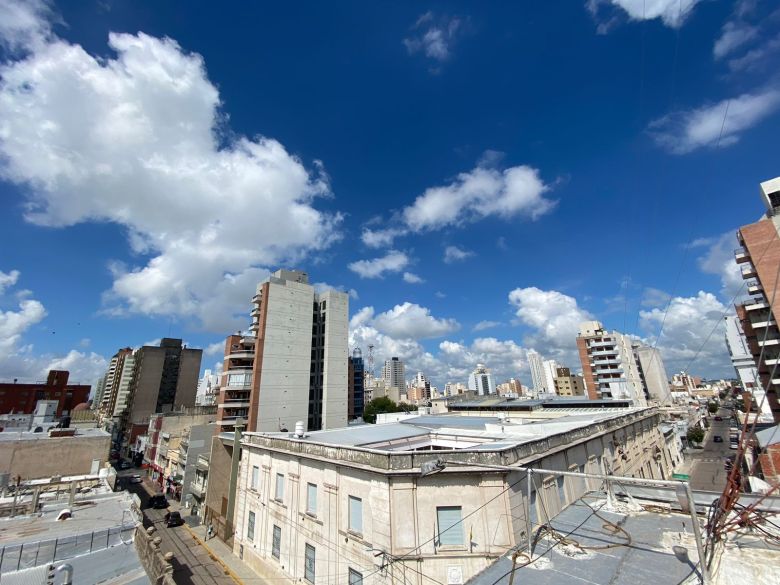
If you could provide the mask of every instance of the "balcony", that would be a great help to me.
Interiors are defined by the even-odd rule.
[[[594,357],[599,356],[616,355],[618,352],[616,348],[615,349],[605,350],[601,350],[590,352],[590,355]]]
[[[763,292],[763,288],[760,282],[754,279],[747,282],[746,287],[749,294],[755,294]]]
[[[617,359],[613,359],[609,358],[610,359],[599,359],[595,360],[590,364],[593,366],[614,365],[618,365],[621,364],[621,361]]]
[[[206,486],[198,483],[192,482],[190,486],[189,490],[192,495],[200,500],[204,498],[206,491]]]
[[[760,336],[757,341],[758,347],[768,347],[773,346],[780,345],[780,336],[774,335],[770,335],[764,340],[763,336]]]
[[[251,298],[252,303],[258,303],[262,301],[262,294],[256,294]]]
[[[743,278],[752,278],[757,276],[756,270],[752,263],[748,263],[740,267],[741,273]]]
[[[259,322],[255,321],[253,321],[251,325],[249,327],[249,331],[253,331],[255,332],[259,330]]]
[[[615,342],[612,340],[604,340],[600,341],[593,341],[588,344],[588,347],[592,348],[607,347],[611,347],[615,345]]]
[[[261,311],[259,307],[254,307],[250,313],[250,316],[255,317],[259,317]]]
[[[752,321],[751,325],[754,330],[759,328],[772,327],[777,326],[776,320],[769,318],[765,317],[761,317],[760,320]]]
[[[744,303],[744,307],[746,311],[752,311],[764,309],[768,309],[769,305],[763,297],[755,297],[748,300]]]
[[[218,408],[221,409],[244,408],[249,408],[250,404],[249,400],[227,400],[218,404]]]
[[[594,373],[595,376],[607,375],[612,374],[623,374],[624,370],[621,368],[611,368],[609,369],[597,369]]]
[[[227,358],[233,360],[245,360],[254,359],[255,355],[254,350],[240,349],[241,350],[232,351],[228,354]]]
[[[766,365],[773,366],[780,363],[780,357],[772,357],[764,360],[764,364]]]
[[[734,250],[735,259],[737,263],[745,262],[750,260],[750,256],[747,250],[743,247],[739,247]]]

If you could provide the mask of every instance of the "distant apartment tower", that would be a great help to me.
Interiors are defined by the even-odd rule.
[[[206,369],[203,376],[200,379],[198,383],[196,398],[196,404],[200,406],[211,406],[216,405],[216,400],[218,395],[219,385],[219,375],[212,373],[211,369]]]
[[[405,375],[405,364],[397,357],[393,357],[389,360],[386,360],[382,370],[382,378],[385,382],[386,387],[391,388],[398,388],[403,390],[406,388]]]
[[[353,420],[357,418],[362,418],[364,409],[365,399],[365,367],[361,349],[356,347],[353,351],[348,364],[348,420]]]
[[[136,350],[128,348],[121,349],[113,356],[106,374],[99,410],[105,428],[110,428],[115,436],[115,441],[125,448],[134,442],[137,435],[144,432],[152,414],[170,412],[177,409],[193,407],[195,403],[202,350],[185,348],[181,339],[162,338],[159,346],[144,346]]]
[[[561,396],[583,396],[586,394],[585,389],[585,385],[583,377],[579,375],[573,375],[568,367],[558,367],[556,370],[555,385],[554,392]]]
[[[633,348],[637,362],[640,377],[646,391],[647,398],[662,404],[669,404],[672,400],[668,376],[659,350],[649,346],[638,344],[634,344]]]
[[[526,355],[530,370],[533,394],[537,394],[544,391],[545,385],[545,381],[542,356],[539,353],[533,350],[527,350]]]
[[[293,429],[297,422],[304,422],[309,431],[347,426],[348,411],[348,294],[332,290],[318,293],[309,283],[307,273],[299,270],[278,270],[258,285],[253,299],[252,321],[247,334],[239,333],[227,337],[218,405],[218,423],[224,432],[231,430],[239,419],[244,420],[246,430],[260,432]]]
[[[590,399],[632,399],[636,405],[646,405],[645,389],[641,377],[632,345],[632,341],[629,337],[615,331],[607,332],[599,321],[589,321],[581,324],[576,342],[582,367],[586,390]]]
[[[546,393],[552,394],[556,392],[555,380],[557,376],[557,371],[560,366],[555,360],[551,359],[552,360],[546,360],[542,363],[543,377],[543,388]]]
[[[485,395],[496,394],[495,383],[491,374],[484,364],[477,364],[476,368],[470,375],[468,381],[468,386],[469,390],[476,391],[478,395]]]
[[[766,399],[775,421],[780,421],[780,403],[778,396],[780,377],[776,368],[780,362],[780,330],[776,319],[780,311],[780,296],[776,293],[780,268],[780,177],[760,183],[760,194],[767,210],[765,216],[755,223],[743,226],[736,233],[741,247],[735,250],[735,258],[740,267],[743,278],[747,281],[746,288],[752,298],[737,305],[736,312],[758,375],[757,386],[766,391]],[[762,397],[753,395],[759,405]]]

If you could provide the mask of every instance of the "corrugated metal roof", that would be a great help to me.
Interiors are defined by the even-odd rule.
[[[771,445],[780,443],[780,425],[774,426],[755,433],[756,440],[763,449]]]

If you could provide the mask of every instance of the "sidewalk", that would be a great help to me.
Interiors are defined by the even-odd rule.
[[[242,585],[270,585],[270,583],[259,576],[239,559],[225,543],[216,537],[206,540],[206,527],[201,525],[193,527],[185,525],[187,529],[200,546],[206,549],[215,560],[220,563],[237,584]]]

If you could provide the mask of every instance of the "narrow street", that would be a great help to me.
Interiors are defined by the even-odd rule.
[[[727,473],[724,468],[724,459],[736,452],[729,449],[729,423],[731,419],[732,411],[721,407],[716,415],[723,418],[722,422],[710,419],[711,427],[707,430],[703,449],[697,449],[692,456],[692,463],[690,476],[691,480],[691,485],[694,490],[721,492],[726,485]],[[722,437],[722,442],[714,442],[716,436]]]
[[[240,582],[233,578],[215,558],[195,539],[186,526],[166,527],[164,517],[168,510],[163,509],[159,510],[148,508],[148,498],[156,492],[156,486],[147,478],[141,483],[129,483],[129,479],[134,475],[145,477],[143,470],[132,468],[118,473],[118,477],[126,484],[126,489],[140,497],[145,527],[154,526],[162,540],[161,551],[173,553],[174,578],[177,585],[235,585]],[[170,510],[179,510],[178,502],[170,498]],[[182,517],[186,519],[188,511],[182,509]]]

